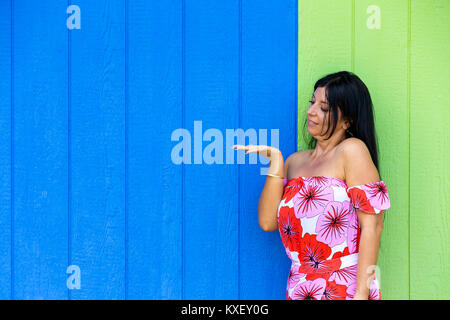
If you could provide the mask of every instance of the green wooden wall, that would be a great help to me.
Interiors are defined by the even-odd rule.
[[[376,131],[379,145],[380,173],[382,179],[387,183],[391,200],[391,207],[386,213],[378,264],[380,268],[382,295],[383,299],[450,299],[449,252],[449,225],[448,212],[450,177],[448,164],[449,126],[449,116],[446,112],[450,89],[449,57],[450,49],[450,0],[299,0],[298,64],[299,150],[304,150],[307,146],[301,135],[308,104],[316,79],[328,73],[344,70],[355,72],[368,86],[374,103]],[[378,17],[373,5],[379,9]]]

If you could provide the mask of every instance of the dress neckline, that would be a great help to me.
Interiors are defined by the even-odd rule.
[[[334,179],[343,183],[347,186],[347,183],[344,181],[338,178],[330,176],[312,176],[308,177],[300,176],[299,177],[287,179],[285,180],[289,180],[288,181],[297,179],[301,178],[305,179],[316,178],[321,178],[319,177],[330,179]]]

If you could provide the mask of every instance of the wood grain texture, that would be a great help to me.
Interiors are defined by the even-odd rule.
[[[174,165],[171,160],[171,152],[173,145],[171,138],[172,131],[183,127],[182,86],[182,1],[136,1],[129,1],[128,20],[128,45],[129,105],[128,182],[128,255],[127,259],[128,299],[182,299],[182,266],[183,261],[182,244],[182,192],[183,188],[182,165]]]
[[[450,173],[448,164],[449,148],[449,119],[445,102],[450,91],[450,74],[448,66],[448,55],[450,48],[448,37],[450,29],[450,2],[444,0],[416,1],[411,2],[411,115],[411,186],[410,190],[411,224],[410,228],[411,238],[411,299],[450,299],[449,252],[449,189]]]
[[[302,140],[302,126],[307,103],[312,93],[312,85],[322,75],[344,69],[356,72],[368,86],[374,103],[376,128],[379,146],[380,173],[390,192],[391,208],[385,213],[385,224],[379,258],[383,299],[449,299],[448,252],[449,237],[448,228],[448,131],[448,117],[443,116],[442,102],[447,98],[449,81],[448,62],[449,43],[448,39],[450,11],[448,1],[412,1],[408,0],[388,1],[325,1],[312,2],[299,0],[299,150],[307,146]],[[377,5],[381,10],[381,29],[368,30],[366,23],[369,15],[366,10],[369,5]]]
[[[405,299],[409,298],[409,204],[409,126],[408,83],[409,79],[408,68],[408,40],[409,34],[408,13],[408,0],[398,1],[364,1],[355,1],[355,6],[354,71],[365,83],[369,89],[374,107],[375,124],[379,153],[380,177],[387,185],[391,202],[391,208],[384,213],[384,226],[378,261],[382,299]],[[379,6],[381,20],[380,29],[368,29],[367,22],[374,13],[366,10],[372,5]]]
[[[13,196],[13,287],[12,297],[16,299],[67,299],[66,275],[68,253],[67,174],[67,27],[58,14],[65,11],[66,5],[60,2],[31,2],[15,0],[14,4],[13,17],[13,42],[14,52],[13,79],[13,118],[14,126],[12,151],[14,159],[12,175],[14,175]]]
[[[77,3],[81,10],[82,20],[81,29],[71,33],[70,53],[71,69],[71,129],[71,168],[71,212],[70,216],[71,230],[71,264],[79,266],[81,270],[81,290],[71,290],[71,299],[124,299],[125,295],[125,132],[125,102],[124,95],[125,70],[124,1],[92,1],[84,0]]]
[[[12,146],[11,113],[13,109],[12,100],[12,61],[11,56],[12,50],[11,41],[12,37],[11,12],[11,2],[2,1],[0,4],[0,93],[0,131],[2,135],[0,142],[0,241],[0,299],[4,300],[12,297],[11,287],[12,287],[11,277],[12,271],[11,257],[12,247],[12,235],[11,212],[13,203],[12,194],[12,156]]]
[[[238,121],[238,52],[239,10],[238,1],[185,1],[185,28],[184,32],[185,110],[183,115],[185,126],[191,134],[192,163],[185,166],[183,188],[183,299],[238,299],[238,293],[238,194],[236,166],[216,164],[210,165],[206,164],[204,158],[197,158],[203,164],[195,164],[194,145],[196,139],[205,141],[199,145],[201,155],[209,143],[202,135],[209,129],[218,129],[225,138],[225,129],[237,127]],[[194,123],[197,119],[202,125],[202,130],[194,133]],[[225,139],[219,149],[225,151]]]
[[[266,1],[263,6],[260,1],[242,1],[242,107],[240,128],[246,129],[267,129],[267,142],[257,141],[261,144],[273,143],[270,134],[272,129],[279,129],[279,147],[285,159],[296,150],[297,141],[296,136],[297,99],[296,88],[297,64],[296,58],[297,50],[297,1]],[[287,282],[290,266],[290,261],[286,254],[278,231],[270,233],[263,231],[258,225],[258,201],[267,176],[261,175],[261,169],[269,166],[261,163],[263,157],[259,157],[256,164],[248,164],[251,158],[247,155],[246,160],[247,165],[240,165],[240,197],[239,201],[240,227],[240,299],[285,299]],[[246,144],[252,144],[247,137]]]
[[[241,141],[226,141],[227,129],[267,129],[269,138],[258,143],[271,144],[270,129],[279,129],[279,148],[288,155],[296,150],[296,64],[297,2],[220,1],[77,1],[81,14],[81,29],[68,30],[66,25],[68,1],[29,4],[18,0],[0,3],[0,69],[2,76],[0,83],[0,127],[2,131],[0,191],[2,202],[0,221],[0,298],[34,299],[284,299],[289,266],[278,233],[264,233],[257,224],[257,202],[265,178],[260,175],[261,165],[244,166],[206,163],[201,155],[210,142],[204,135],[208,129],[217,129],[222,138],[223,162],[236,153],[230,146]],[[204,140],[200,152],[201,164],[176,165],[171,158],[173,130],[185,128],[191,132],[191,160],[194,160],[194,139]],[[70,264],[80,267],[80,290],[68,290],[66,270]],[[194,123],[202,120],[202,133],[194,132]]]
[[[299,27],[298,34],[298,150],[306,150],[307,146],[304,140],[304,132],[308,135],[307,129],[304,125],[306,118],[306,111],[309,105],[308,102],[314,92],[314,84],[318,79],[327,74],[345,70],[352,71],[352,4],[352,0],[341,0],[337,1],[321,0],[317,1],[299,0],[298,17],[298,23]]]

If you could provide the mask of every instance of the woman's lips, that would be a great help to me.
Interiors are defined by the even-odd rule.
[[[317,124],[315,123],[310,120],[308,120],[308,124],[309,126],[313,126]]]

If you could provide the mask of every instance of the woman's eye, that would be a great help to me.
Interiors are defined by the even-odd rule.
[[[324,112],[328,112],[328,109],[325,109],[325,110],[322,108],[320,109]],[[314,104],[315,102],[311,100],[310,101],[309,100],[310,104]]]

